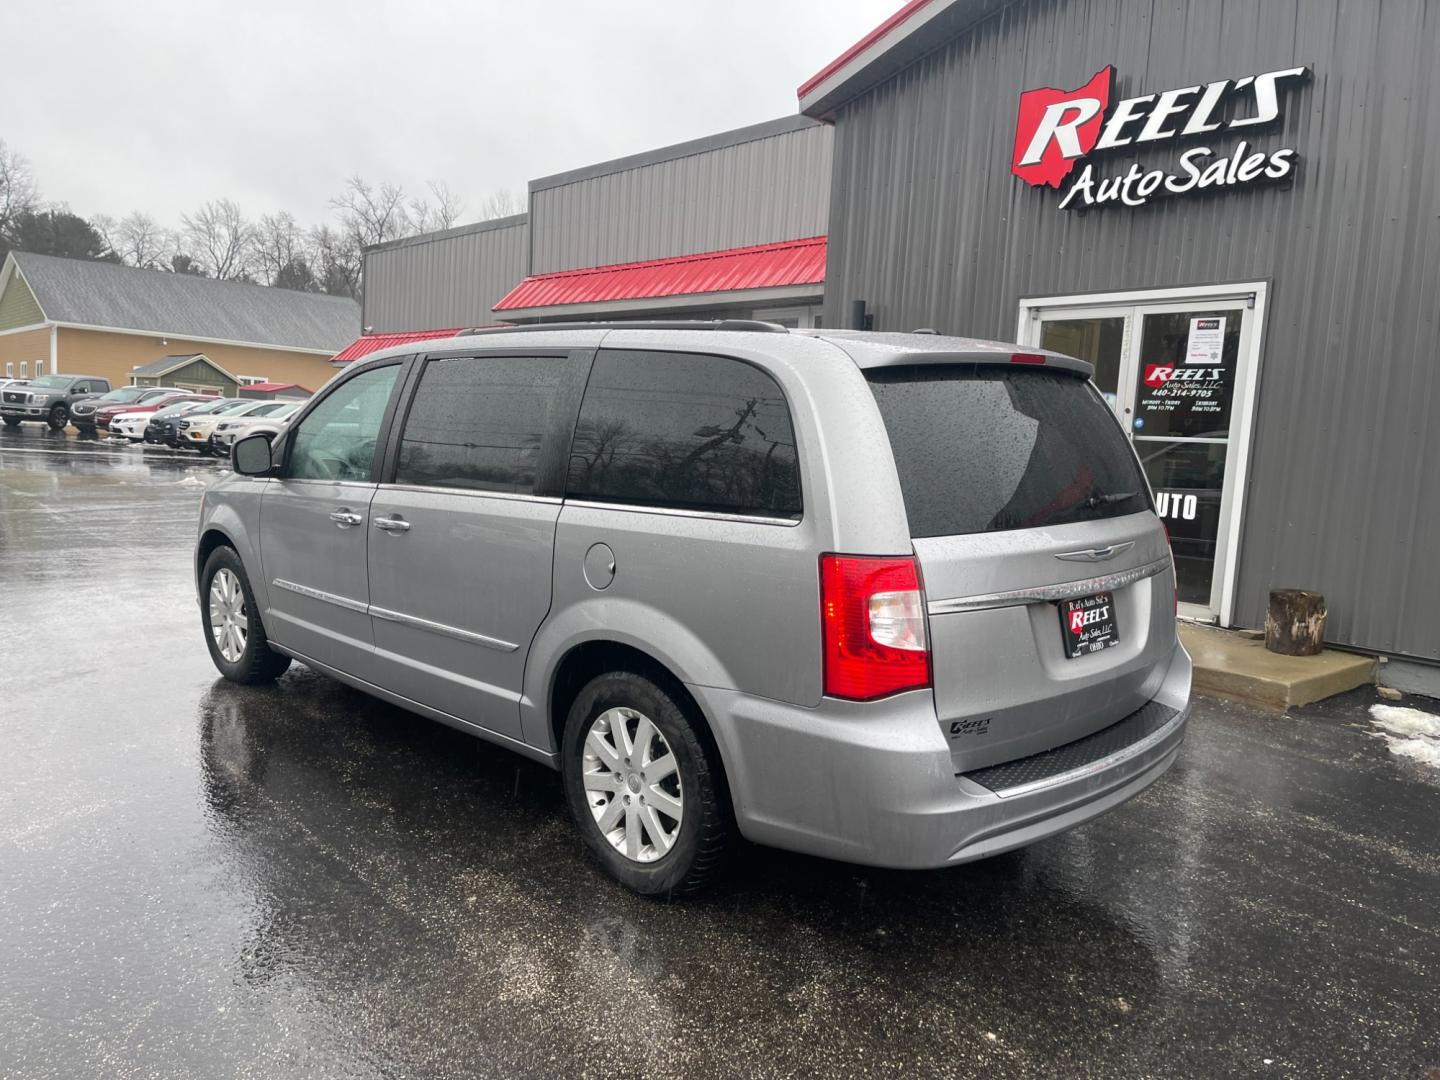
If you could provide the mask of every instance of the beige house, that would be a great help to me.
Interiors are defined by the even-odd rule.
[[[132,384],[136,371],[168,357],[203,355],[207,363],[239,382],[295,383],[316,390],[336,372],[329,360],[359,335],[360,307],[351,299],[15,251],[10,253],[0,271],[0,378],[30,379],[43,374],[83,374],[104,377],[115,387]]]

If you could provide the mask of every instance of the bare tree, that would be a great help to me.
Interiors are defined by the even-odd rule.
[[[433,232],[451,228],[457,224],[463,211],[463,200],[442,181],[431,180],[427,185],[431,195],[431,199],[419,198],[411,200],[408,209],[411,230],[418,233]]]
[[[195,214],[182,216],[184,240],[194,256],[212,277],[223,280],[248,279],[254,226],[246,220],[238,205],[228,198],[205,203]]]
[[[331,207],[337,211],[344,231],[351,235],[359,247],[367,247],[411,234],[411,225],[405,204],[405,192],[399,185],[384,183],[377,186],[371,184],[357,174],[348,179],[343,193],[331,199]]]
[[[160,268],[167,260],[167,253],[172,241],[154,219],[146,214],[136,211],[128,215],[108,230],[101,227],[99,218],[92,222],[105,238],[113,251],[128,265],[148,269]]]
[[[321,290],[331,295],[360,296],[362,260],[361,248],[354,234],[347,229],[337,229],[324,225],[311,230],[309,237],[310,261]]]
[[[113,216],[104,213],[91,216],[89,220],[91,225],[102,239],[109,250],[118,254],[118,236],[119,224]]]
[[[263,284],[273,285],[287,270],[308,262],[306,249],[307,243],[305,234],[290,212],[282,211],[275,214],[268,214],[261,217],[252,235],[252,263]]]
[[[0,139],[0,239],[11,235],[16,217],[35,210],[39,207],[38,191],[29,162],[22,154],[9,148],[4,141]]]
[[[524,211],[524,204],[515,194],[507,189],[497,189],[488,196],[481,204],[477,220],[486,221],[518,214]]]

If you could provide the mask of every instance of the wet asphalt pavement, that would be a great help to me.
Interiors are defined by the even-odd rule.
[[[1367,732],[1368,690],[1284,718],[1201,699],[1178,766],[1119,811],[1024,852],[923,875],[875,871],[749,848],[720,888],[700,900],[670,906],[635,898],[597,874],[566,819],[556,774],[295,667],[274,689],[243,689],[218,680],[201,639],[189,561],[201,490],[220,466],[196,457],[98,444],[30,427],[0,433],[0,1077],[955,1076],[1437,1077],[1440,1064],[1440,771],[1395,758]]]

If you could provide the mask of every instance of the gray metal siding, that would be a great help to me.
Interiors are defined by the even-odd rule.
[[[770,136],[531,191],[532,273],[605,265],[823,235],[828,215],[832,132],[828,125],[808,124],[803,128]]]
[[[1440,659],[1440,561],[1435,555],[1440,528],[1440,386],[1436,350],[1440,263],[1440,11],[1424,0],[1349,0],[1022,0],[838,112],[827,288],[827,325],[839,325],[850,299],[869,300],[879,328],[931,327],[1009,339],[1022,296],[1265,279],[1272,281],[1240,559],[1236,621],[1258,626],[1270,587],[1315,587],[1330,597],[1329,640],[1374,650]],[[1079,86],[1109,61],[1117,64],[1119,97],[1302,64],[1314,67],[1311,83],[1286,92],[1283,126],[1250,136],[1259,149],[1297,146],[1302,160],[1295,186],[1165,200],[1141,209],[1109,208],[1080,215],[1056,210],[1060,192],[1028,187],[1009,174],[1017,97],[1024,88]],[[1144,165],[1171,166],[1178,152],[1173,145],[1135,156]],[[1119,172],[1131,159],[1115,154],[1103,160]],[[1228,135],[1208,145],[1231,148],[1239,139]]]
[[[523,218],[501,227],[459,230],[371,249],[365,252],[363,322],[376,333],[483,325],[496,321],[491,307],[527,274],[527,224]]]

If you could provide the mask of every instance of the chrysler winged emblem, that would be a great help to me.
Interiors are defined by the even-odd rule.
[[[1108,560],[1131,549],[1135,545],[1132,540],[1104,547],[1061,553],[1054,555],[1057,559],[1080,562],[1099,562]]]

